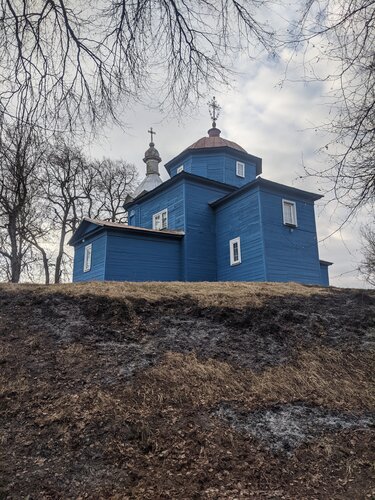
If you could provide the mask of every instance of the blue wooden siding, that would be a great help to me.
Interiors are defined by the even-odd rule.
[[[187,154],[186,156],[170,167],[170,173],[171,177],[177,174],[177,170],[179,166],[183,165],[185,171],[192,174],[207,178],[234,186],[240,187],[250,182],[256,178],[256,168],[255,164],[243,159],[241,155],[230,154],[217,152],[217,153]],[[241,178],[236,175],[236,161],[240,161],[245,164],[245,177]]]
[[[264,241],[267,276],[267,281],[280,281],[284,282],[293,281],[308,284],[320,284],[321,280],[313,202],[309,202],[301,198],[275,193],[262,189],[260,193],[262,224]],[[297,219],[298,227],[291,228],[283,224],[282,198],[296,202]]]
[[[217,278],[220,281],[261,281],[265,280],[265,268],[258,196],[258,190],[246,192],[236,198],[232,199],[216,208],[216,225],[217,265],[218,269]],[[230,252],[229,241],[240,236],[241,256],[241,264],[230,266]]]
[[[108,231],[108,240],[105,279],[111,281],[180,281],[182,264],[181,259],[181,240],[163,237],[151,236],[145,236],[127,233],[117,233]]]
[[[184,206],[183,185],[182,181],[159,193],[155,193],[154,197],[147,199],[132,207],[130,211],[129,225],[137,226],[149,229],[152,229],[152,222],[154,214],[166,208],[168,209],[168,229],[177,230],[185,230],[184,219]]]
[[[324,286],[329,286],[329,265],[322,262],[320,262],[320,283]]]
[[[186,232],[183,245],[184,273],[184,280],[189,281],[217,281],[216,250],[216,228],[214,210],[208,205],[227,194],[229,192],[224,188],[217,188],[212,186],[200,185],[194,182],[189,181],[185,182],[186,216]]]
[[[74,254],[73,277],[73,282],[82,281],[100,281],[104,280],[105,264],[106,257],[107,239],[105,233],[103,233],[90,237],[85,237],[85,242],[80,242],[75,245]],[[84,272],[84,258],[85,246],[91,243],[92,245],[91,268],[89,272]]]

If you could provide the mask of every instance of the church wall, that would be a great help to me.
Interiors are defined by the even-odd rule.
[[[328,265],[324,263],[320,262],[320,281],[323,286],[329,286],[329,272]]]
[[[108,232],[108,241],[105,280],[112,281],[180,281],[182,268],[181,257],[181,240],[164,237],[135,235],[127,233]]]
[[[77,243],[74,248],[73,282],[82,281],[100,281],[104,279],[106,251],[106,247],[107,241],[105,232],[98,235],[96,235],[86,238],[84,242]],[[86,272],[83,271],[84,265],[84,258],[85,246],[91,243],[92,245],[92,254],[91,267],[90,271]]]
[[[241,187],[248,183],[252,181],[256,178],[256,166],[250,162],[242,160],[234,155],[225,154],[225,162],[224,181],[225,183],[239,187]],[[245,178],[241,178],[236,175],[236,161],[238,160],[245,163]]]
[[[218,281],[263,281],[266,279],[265,272],[262,233],[260,220],[259,201],[259,196],[258,189],[252,191],[248,191],[216,208],[216,217]],[[236,265],[230,265],[230,247],[229,243],[232,239],[240,237],[241,253],[241,263]]]
[[[171,167],[170,172],[171,177],[177,174],[177,170],[182,164],[185,171],[189,173],[214,180],[219,182],[226,183],[233,186],[240,187],[250,182],[256,178],[256,166],[249,161],[245,161],[238,156],[221,152],[214,154],[199,154],[189,155],[184,159]],[[243,178],[236,176],[236,161],[238,160],[245,163],[245,177]]]
[[[320,284],[321,280],[314,211],[314,206],[312,202],[296,195],[292,197],[288,194],[276,193],[262,189],[260,194],[266,260],[267,276],[268,281],[294,281],[309,284]],[[282,199],[296,201],[297,222],[298,226],[294,228],[283,225]]]
[[[185,187],[186,205],[186,233],[184,239],[183,251],[184,265],[185,267],[184,280],[191,281],[217,281],[216,253],[216,235],[215,212],[208,204],[214,201],[229,193],[226,189],[221,189],[217,187],[201,185],[187,180]]]
[[[177,184],[176,184],[158,194],[144,201],[132,208],[131,212],[135,214],[131,216],[128,224],[149,229],[152,229],[152,215],[166,208],[168,209],[168,228],[174,230],[184,230],[184,222],[185,218],[184,213],[184,204],[183,187],[182,182]]]

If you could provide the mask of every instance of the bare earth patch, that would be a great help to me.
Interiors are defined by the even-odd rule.
[[[213,414],[229,423],[231,427],[239,431],[253,436],[264,442],[266,446],[275,451],[291,454],[292,450],[327,433],[345,429],[365,430],[374,426],[375,421],[372,415],[357,415],[344,412],[332,411],[297,402],[286,404],[279,404],[263,409],[250,412],[238,411],[229,404],[222,403]]]

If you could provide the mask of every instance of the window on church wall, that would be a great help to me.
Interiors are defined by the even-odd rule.
[[[242,162],[237,161],[236,164],[236,175],[239,177],[244,178],[245,176],[245,164]]]
[[[167,229],[168,227],[168,211],[169,210],[165,209],[153,215],[153,229],[156,230],[160,230]]]
[[[86,245],[84,249],[84,262],[83,271],[86,272],[90,271],[91,270],[92,256],[92,244],[88,244],[90,245]]]
[[[230,262],[231,266],[236,265],[241,263],[241,254],[240,237],[238,237],[233,239],[229,241],[230,247]]]
[[[284,225],[286,225],[296,227],[297,225],[297,221],[296,204],[295,202],[287,200],[282,200],[283,214],[283,221]]]

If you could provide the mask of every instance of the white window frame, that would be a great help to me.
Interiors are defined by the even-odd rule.
[[[230,248],[230,265],[232,266],[236,265],[241,264],[242,261],[241,256],[241,246],[240,237],[236,237],[236,238],[230,240],[229,244]],[[237,254],[238,259],[235,259],[235,255],[234,248],[237,243],[238,252],[238,256]]]
[[[184,172],[184,165],[180,165],[177,169],[176,174],[177,172],[177,174],[182,172],[183,170]]]
[[[245,178],[245,163],[238,161],[236,161],[236,174],[238,177]]]
[[[90,243],[84,247],[84,257],[83,272],[88,272],[91,270],[92,262],[92,244]]]
[[[158,213],[153,214],[152,224],[154,230],[161,230],[168,229],[168,209],[163,209],[163,210],[158,212]]]
[[[282,201],[283,222],[283,224],[289,226],[293,227],[297,227],[297,217],[296,202],[290,200],[284,199]],[[292,208],[291,212],[292,216],[292,220],[291,221],[287,220],[285,206],[289,204]]]

